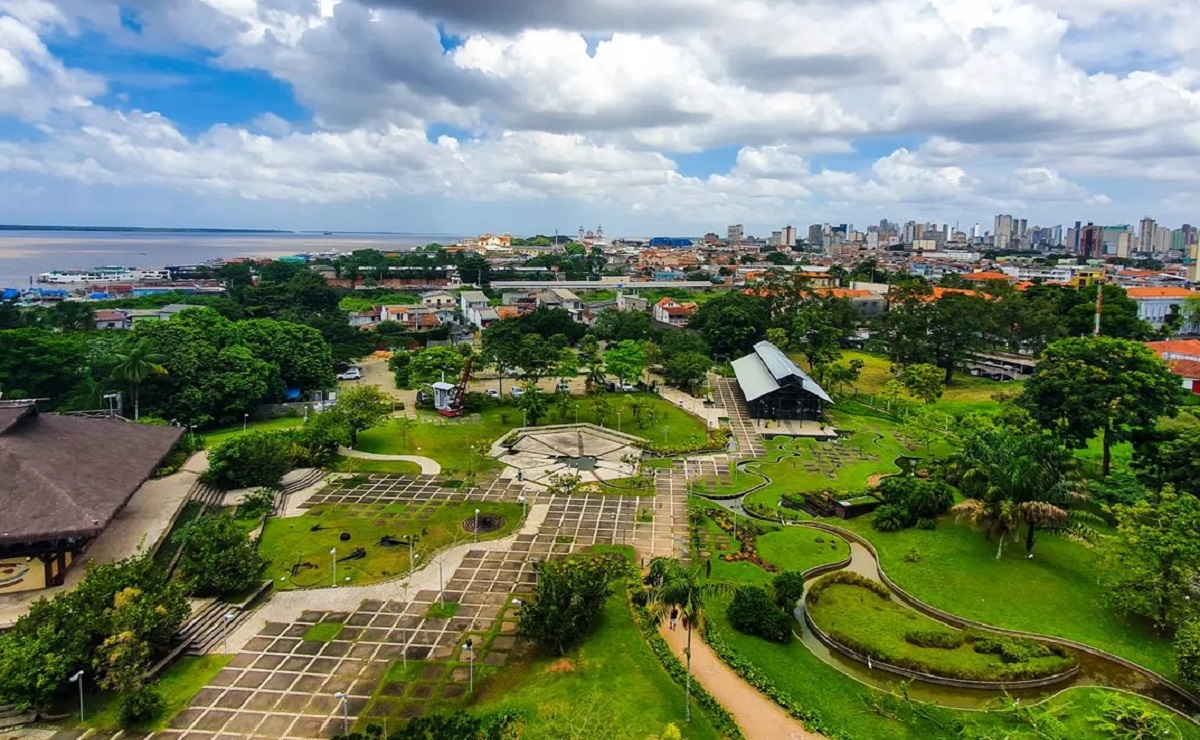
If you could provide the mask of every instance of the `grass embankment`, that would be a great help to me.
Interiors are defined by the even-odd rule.
[[[470,445],[488,449],[492,443],[523,423],[524,415],[517,406],[496,406],[452,421],[423,410],[405,434],[395,422],[359,433],[357,448],[370,453],[424,455],[437,461],[448,469],[464,472],[470,466]],[[665,441],[669,447],[692,446],[697,449],[703,447],[708,434],[704,421],[651,393],[604,394],[610,410],[604,420],[607,427],[617,429],[619,411],[621,432],[641,437],[658,446]],[[542,425],[582,423],[598,424],[594,398],[573,396],[569,405],[560,408],[552,394],[550,409]],[[647,404],[642,421],[635,421],[629,403],[635,397]],[[498,468],[499,463],[486,456],[475,462],[478,470]],[[652,412],[653,422],[646,421]]]
[[[520,526],[521,506],[516,503],[482,502],[444,503],[397,502],[386,504],[361,504],[315,507],[302,516],[268,520],[258,548],[269,559],[265,574],[274,580],[276,589],[286,589],[330,586],[333,582],[330,549],[336,547],[338,559],[349,557],[358,548],[365,549],[366,557],[337,563],[337,585],[364,585],[400,576],[412,570],[408,545],[380,545],[386,535],[398,541],[409,535],[419,536],[414,549],[419,561],[446,545],[473,541],[473,537],[460,526],[478,507],[482,516],[497,515],[504,518],[504,526],[499,531],[481,535],[479,539],[493,539],[505,536]],[[343,533],[350,534],[347,540],[340,539]]]
[[[996,381],[971,375],[958,370],[946,387],[942,397],[932,405],[937,410],[949,414],[972,413],[997,413],[1002,405],[992,397],[997,393],[1020,390],[1023,380],[1005,381]],[[875,406],[885,407],[883,395],[884,388],[888,381],[894,378],[890,371],[892,362],[885,357],[857,350],[843,350],[842,361],[860,360],[864,363],[859,380],[854,384],[859,400],[870,400],[873,395]],[[920,401],[902,396],[900,402],[915,407]]]
[[[303,417],[281,417],[279,418],[251,422],[246,425],[236,425],[225,427],[199,434],[204,439],[206,447],[210,449],[232,438],[247,432],[261,431],[266,432],[274,432],[297,428],[303,425]]]
[[[232,660],[233,655],[214,654],[201,656],[183,656],[162,674],[156,684],[164,699],[164,705],[159,712],[125,729],[141,732],[158,732],[166,729],[172,719],[182,711],[196,694]],[[102,731],[112,731],[121,729],[119,718],[119,703],[115,695],[107,692],[85,694],[85,726]],[[67,713],[78,709],[78,705],[66,700],[60,711]]]
[[[675,723],[689,740],[701,740],[721,737],[694,703],[691,724],[683,723],[684,689],[673,682],[643,641],[636,628],[622,587],[609,599],[594,631],[577,647],[562,658],[528,654],[509,662],[500,677],[485,684],[470,708],[487,711],[514,708],[527,718],[525,729],[528,737],[644,738],[661,734],[669,723]]]
[[[978,681],[1004,681],[1033,679],[1061,673],[1076,664],[1068,655],[1054,653],[1048,646],[1031,641],[952,629],[891,599],[886,587],[879,583],[877,591],[854,582],[835,582],[840,573],[813,585],[807,598],[808,610],[814,622],[835,641],[881,662],[942,677]]]
[[[330,468],[332,471],[360,474],[420,475],[421,470],[420,465],[414,462],[399,460],[384,460],[339,456]]]
[[[867,537],[877,548],[885,571],[899,586],[925,602],[956,615],[995,626],[1073,639],[1115,654],[1170,677],[1175,674],[1170,641],[1119,616],[1106,602],[1098,551],[1049,534],[1039,534],[1032,559],[1026,559],[1022,544],[1009,542],[1000,560],[996,558],[997,545],[982,534],[943,516],[935,530],[910,529],[895,533],[876,533],[867,516],[840,524]]]

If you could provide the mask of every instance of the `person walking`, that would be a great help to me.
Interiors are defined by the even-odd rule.
[[[670,613],[669,629],[673,631],[676,627],[679,615],[678,609],[675,607],[673,607]]]

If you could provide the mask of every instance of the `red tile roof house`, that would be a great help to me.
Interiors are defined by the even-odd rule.
[[[1148,342],[1145,344],[1168,364],[1172,372],[1181,378],[1183,387],[1193,393],[1200,395],[1200,340],[1170,340],[1166,341]]]
[[[669,297],[665,297],[653,306],[653,321],[678,327],[686,326],[690,318],[698,308],[697,303],[680,303]]]

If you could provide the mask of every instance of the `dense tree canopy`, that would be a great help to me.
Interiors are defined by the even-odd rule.
[[[1104,476],[1110,471],[1112,444],[1129,438],[1139,431],[1152,429],[1159,417],[1176,413],[1183,391],[1165,364],[1143,344],[1125,340],[1089,337],[1060,340],[1046,348],[1035,374],[1026,384],[1019,401],[1032,417],[1076,448],[1082,448],[1097,434],[1102,435]]]
[[[770,323],[767,305],[763,299],[738,292],[729,292],[703,303],[689,321],[689,328],[700,333],[716,359],[728,360],[749,353],[757,342],[763,340]]]

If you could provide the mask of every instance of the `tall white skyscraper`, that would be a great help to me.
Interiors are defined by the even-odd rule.
[[[797,239],[797,232],[795,227],[788,225],[782,229],[781,234],[780,245],[789,248],[794,247]]]
[[[1156,236],[1157,225],[1155,220],[1147,216],[1140,221],[1137,250],[1143,252],[1150,252],[1154,251],[1154,240]]]
[[[993,243],[997,249],[1008,249],[1013,236],[1013,216],[1001,214],[996,216],[995,223]]]

